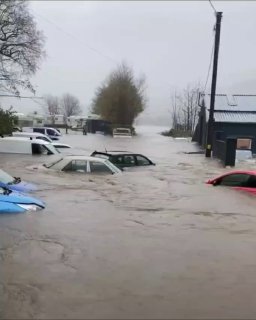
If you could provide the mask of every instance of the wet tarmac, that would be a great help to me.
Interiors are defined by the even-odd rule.
[[[49,171],[32,169],[30,165],[49,161],[51,156],[38,157],[7,155],[0,155],[0,167],[13,175],[38,184],[40,189],[33,194],[44,200],[48,206],[42,211],[15,215],[7,214],[0,215],[0,318],[7,319],[122,319],[219,318],[254,319],[256,312],[256,258],[255,254],[256,240],[256,198],[230,189],[205,185],[206,180],[229,169],[222,168],[215,160],[204,159],[204,155],[193,153],[198,150],[194,144],[186,140],[177,140],[159,135],[160,128],[137,128],[138,136],[131,139],[114,138],[97,135],[70,134],[62,138],[61,142],[70,144],[89,154],[95,150],[128,150],[144,154],[157,163],[155,167],[128,170],[120,175],[102,176],[84,176],[77,174],[53,173]],[[238,168],[255,167],[255,162],[238,163]]]

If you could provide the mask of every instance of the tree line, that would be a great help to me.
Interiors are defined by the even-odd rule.
[[[42,60],[45,56],[44,46],[45,40],[43,32],[38,29],[33,17],[29,10],[29,3],[25,0],[0,0],[0,88],[2,93],[7,93],[19,97],[21,89],[26,89],[35,94],[35,90],[30,81],[31,76],[34,75],[39,68]],[[91,111],[101,116],[101,118],[114,124],[118,124],[126,126],[131,126],[138,115],[143,112],[146,106],[146,82],[145,77],[135,77],[133,70],[127,64],[123,63],[114,69],[100,86],[96,89],[94,97],[92,101]],[[191,135],[195,128],[198,112],[197,98],[200,86],[198,85],[187,86],[183,91],[175,93],[172,98],[172,107],[171,116],[172,128],[171,133],[178,133]],[[70,116],[81,114],[81,106],[79,100],[73,95],[67,93],[60,97],[49,95],[45,96],[46,110],[52,117],[52,121],[54,124],[56,114],[63,114],[65,119]],[[3,109],[0,113],[3,121],[5,115],[9,115],[13,114],[13,110],[8,110],[4,116]]]

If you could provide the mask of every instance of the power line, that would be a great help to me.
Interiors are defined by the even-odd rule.
[[[211,1],[212,0],[208,0],[211,6],[215,13],[216,15],[217,11],[213,5]]]
[[[18,98],[29,99],[33,99],[31,100],[36,99],[45,99],[42,97],[37,97],[23,96],[12,95],[6,94],[0,94],[0,97],[11,97]]]
[[[93,51],[99,55],[112,62],[113,63],[118,64],[118,62],[110,56],[106,55],[97,49],[89,45],[83,41],[81,41],[81,39],[70,33],[66,31],[57,25],[57,24],[37,13],[33,10],[31,9],[34,13],[37,16],[42,19],[51,24],[60,31],[62,32],[73,39],[74,39],[84,45],[89,49],[92,51]]]

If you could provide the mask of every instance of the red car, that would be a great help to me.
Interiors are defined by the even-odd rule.
[[[214,186],[218,186],[219,185],[224,186],[228,186],[233,188],[236,189],[248,192],[253,194],[256,195],[256,171],[251,171],[247,170],[241,171],[242,170],[238,171],[233,171],[222,175],[208,181],[207,180],[207,184],[210,184]]]

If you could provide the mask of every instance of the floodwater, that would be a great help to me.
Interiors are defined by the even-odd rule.
[[[44,200],[48,206],[44,211],[13,215],[0,215],[0,318],[19,319],[23,318],[52,319],[104,319],[237,318],[256,318],[256,258],[255,254],[256,240],[256,198],[230,189],[205,185],[207,179],[226,171],[215,160],[207,159],[202,155],[183,153],[198,150],[194,144],[186,140],[177,140],[157,134],[162,128],[138,127],[138,136],[131,139],[114,138],[97,135],[68,134],[60,140],[90,153],[95,150],[113,149],[139,152],[151,158],[158,165],[149,168],[131,169],[119,175],[107,176],[84,176],[77,174],[53,173],[46,170],[37,170],[30,166],[51,158],[9,155],[1,155],[0,166],[13,175],[38,184],[40,188],[34,195]],[[253,160],[250,164],[240,162],[239,167],[255,167]]]

